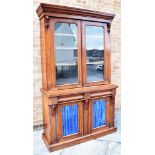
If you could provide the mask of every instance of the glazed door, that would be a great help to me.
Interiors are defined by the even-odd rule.
[[[55,87],[62,89],[67,88],[79,87],[82,85],[81,68],[81,27],[80,29],[81,22],[77,20],[73,20],[57,18],[54,18],[52,21],[53,28],[52,29],[53,46],[52,51],[52,56],[53,66],[54,64],[53,72]]]
[[[107,48],[106,44],[107,40],[107,34],[106,30],[107,30],[106,24],[102,23],[92,22],[82,22],[82,53],[83,71],[83,82],[85,86],[89,86],[93,85],[104,84],[107,82],[107,53]]]

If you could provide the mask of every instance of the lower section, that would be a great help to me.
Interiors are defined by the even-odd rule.
[[[78,92],[76,88],[74,89],[67,89],[61,93],[60,90],[54,90],[51,96],[43,95],[43,115],[44,129],[43,138],[49,150],[49,151],[53,151],[61,149],[75,145],[84,142],[112,133],[116,131],[116,127],[114,127],[114,118],[115,96],[115,88],[111,89],[107,89],[101,90],[102,86],[97,86],[93,87],[87,87],[79,88],[79,90],[85,92]],[[60,94],[56,94],[59,92]]]
[[[94,133],[84,136],[77,138],[62,142],[50,145],[49,143],[48,145],[48,143],[45,136],[44,135],[43,133],[43,139],[49,151],[54,151],[68,147],[72,146],[76,144],[80,144],[80,143],[95,139],[108,134],[112,133],[117,131],[117,128],[115,127],[111,127],[113,128],[106,129],[106,130]]]

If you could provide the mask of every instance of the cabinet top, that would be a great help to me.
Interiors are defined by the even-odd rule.
[[[106,13],[97,11],[90,10],[84,9],[80,9],[78,8],[65,6],[52,4],[41,3],[37,9],[36,11],[38,15],[40,18],[44,16],[45,15],[46,15],[50,16],[50,12],[51,14],[52,12],[51,16],[52,16],[55,14],[61,14],[72,15],[74,19],[74,16],[78,16],[87,17],[97,18],[106,20],[110,22],[112,21],[115,15],[115,14]]]
[[[41,92],[46,95],[50,97],[65,95],[79,94],[84,93],[100,92],[100,91],[102,92],[110,90],[114,90],[114,89],[118,88],[118,86],[113,84],[109,84],[105,85],[101,85],[88,87],[83,87],[71,89],[67,89],[63,90],[64,89],[60,90],[49,90],[41,89]]]

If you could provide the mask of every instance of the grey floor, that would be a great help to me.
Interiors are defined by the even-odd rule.
[[[40,130],[34,131],[33,135],[34,137],[34,155],[120,155],[121,153],[121,145],[120,132],[120,112],[117,112],[115,115],[115,125],[117,126],[118,130],[117,132],[106,136],[101,137],[97,139],[93,140],[83,143],[67,148],[57,151],[51,153],[49,152],[48,151],[42,139],[42,134],[43,130]]]

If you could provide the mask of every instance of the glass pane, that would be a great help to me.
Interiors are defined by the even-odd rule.
[[[66,136],[72,134],[78,133],[78,105],[76,104],[73,105],[65,106],[62,108],[62,116],[63,136]]]
[[[104,100],[97,100],[93,102],[93,128],[95,128],[105,125],[105,121],[106,107],[106,101]]]
[[[91,26],[86,26],[86,55],[87,73],[87,82],[92,82],[104,80],[104,31],[103,27]]]
[[[56,62],[56,83],[57,85],[73,83],[77,83],[78,81],[78,68],[77,49],[77,25],[75,24],[63,23],[57,22],[59,23],[55,23],[54,28],[55,34],[54,32],[55,40],[54,38],[55,42]]]

